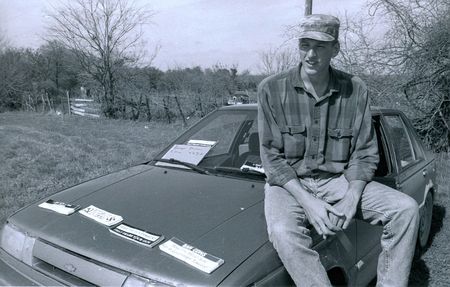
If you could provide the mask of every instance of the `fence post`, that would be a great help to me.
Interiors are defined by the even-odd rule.
[[[66,93],[68,105],[68,114],[71,115],[71,111],[70,100],[69,92],[70,91],[66,90]]]

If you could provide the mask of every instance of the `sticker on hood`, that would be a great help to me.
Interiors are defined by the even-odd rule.
[[[118,224],[123,221],[123,218],[119,215],[114,214],[101,209],[94,206],[95,205],[91,205],[79,211],[79,213],[89,218],[94,220],[99,223],[108,226],[112,226]]]
[[[79,209],[81,207],[78,205],[74,205],[56,201],[50,199],[38,205],[40,207],[46,209],[51,210],[60,214],[67,215],[69,215],[73,213]]]
[[[129,225],[123,223],[109,230],[114,234],[134,242],[148,247],[152,247],[156,245],[164,239],[164,236],[151,233],[141,229],[133,227]]]
[[[160,245],[159,244],[159,248],[166,253],[200,270],[209,274],[215,270],[224,263],[224,260],[207,253],[188,244],[184,242],[177,238],[174,237]]]

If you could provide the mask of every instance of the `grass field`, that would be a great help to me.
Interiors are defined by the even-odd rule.
[[[0,113],[0,224],[4,222],[8,214],[29,203],[55,192],[83,181],[148,160],[158,151],[183,131],[180,123],[174,124],[150,123],[100,119],[95,120],[77,117],[19,113]],[[414,262],[410,279],[410,286],[450,286],[450,246],[448,242],[450,230],[447,226],[450,222],[450,217],[447,211],[450,207],[449,192],[450,194],[450,154],[439,154],[437,168],[438,173],[439,197],[434,208],[431,245],[420,260]]]
[[[0,223],[4,222],[6,216],[26,204],[65,188],[86,180],[148,160],[158,151],[183,131],[182,124],[145,123],[119,120],[91,119],[79,117],[18,113],[1,113],[0,121]]]

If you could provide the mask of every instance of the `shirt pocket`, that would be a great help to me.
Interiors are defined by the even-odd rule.
[[[284,151],[286,158],[303,158],[305,152],[306,138],[307,133],[305,124],[301,124],[297,125],[287,125],[281,132],[283,137],[284,147]]]
[[[349,157],[350,151],[351,140],[353,136],[353,130],[346,128],[328,128],[328,140],[326,156],[329,159],[333,161],[338,161],[343,162],[348,161]]]

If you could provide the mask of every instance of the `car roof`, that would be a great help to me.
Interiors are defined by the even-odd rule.
[[[256,110],[257,108],[257,104],[255,103],[251,103],[253,104],[241,104],[226,106],[220,107],[219,110]],[[398,110],[390,108],[386,108],[378,106],[371,106],[371,111],[373,115],[385,114],[400,113],[402,113]]]

